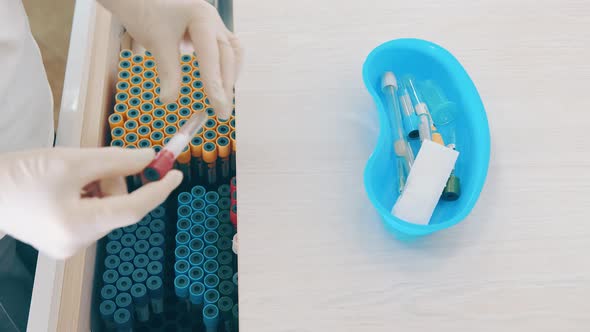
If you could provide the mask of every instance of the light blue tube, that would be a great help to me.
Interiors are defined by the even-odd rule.
[[[187,246],[181,245],[176,248],[175,253],[176,260],[187,260],[190,254],[190,250]]]
[[[150,301],[153,313],[157,314],[161,314],[164,310],[163,291],[163,283],[161,278],[156,276],[150,276],[146,282],[146,285],[148,289],[148,293],[150,297]]]
[[[192,214],[192,209],[190,206],[186,205],[182,205],[178,207],[177,212],[178,218],[190,218],[191,212]]]
[[[190,204],[193,211],[200,211],[204,209],[207,204],[202,198],[194,198]]]
[[[185,275],[179,275],[174,279],[175,294],[179,297],[183,299],[187,299],[189,295],[190,282],[189,278]]]
[[[206,214],[201,211],[196,211],[191,214],[191,221],[192,225],[202,225],[204,222],[206,218]]]
[[[189,243],[189,248],[192,253],[197,252],[202,252],[205,246],[203,240],[202,240],[199,238],[193,238]]]
[[[205,260],[205,259],[202,253],[198,252],[194,252],[189,256],[189,260],[190,266],[202,266]]]
[[[209,217],[216,217],[220,211],[218,206],[216,205],[208,205],[205,209],[205,214]]]
[[[216,260],[210,259],[208,260],[206,260],[203,264],[203,269],[206,274],[215,274],[218,272],[219,268],[219,264]]]
[[[198,224],[191,227],[190,234],[193,238],[203,238],[204,235],[206,230],[205,229],[203,225]]]
[[[205,304],[216,304],[220,297],[220,296],[219,292],[215,289],[207,289],[204,294],[204,300]],[[208,287],[206,286],[205,286],[206,288]]]
[[[204,279],[204,284],[207,289],[216,289],[219,284],[219,280],[218,276],[213,274],[208,274],[210,275],[206,275]]]
[[[203,309],[203,321],[206,328],[206,332],[216,332],[218,328],[219,322],[219,311],[218,307],[214,304],[207,304]]]
[[[191,220],[190,220],[187,218],[182,218],[177,221],[177,232],[187,232],[190,230],[191,224]]]
[[[181,231],[177,233],[175,239],[176,245],[177,247],[182,246],[187,246],[191,238],[191,236],[189,233],[182,231]]]
[[[190,267],[190,263],[188,261],[184,260],[180,260],[176,262],[174,266],[175,274],[176,277],[180,275],[186,275],[188,272]]]
[[[150,316],[149,313],[149,304],[147,293],[147,289],[143,283],[137,283],[132,286],[131,290],[131,294],[133,301],[135,309],[136,317],[139,322],[144,322],[148,321]]]
[[[197,266],[193,266],[195,267],[191,267],[188,272],[188,276],[190,280],[191,283],[196,282],[203,282],[203,281],[205,274],[202,268]]]
[[[201,305],[204,303],[204,299],[205,287],[202,282],[195,282],[191,284],[189,292],[190,298],[190,302],[197,305]]]

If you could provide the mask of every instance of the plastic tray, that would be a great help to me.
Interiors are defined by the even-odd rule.
[[[363,77],[365,85],[376,103],[380,124],[380,131],[376,146],[366,165],[364,176],[365,187],[370,200],[382,218],[388,230],[398,235],[413,236],[426,235],[452,226],[465,219],[473,208],[478,199],[486,178],[490,155],[490,134],[485,110],[475,86],[461,64],[447,51],[439,46],[427,41],[416,39],[397,39],[385,43],[379,46],[370,53],[363,66]],[[457,104],[459,111],[456,123],[457,149],[460,153],[456,166],[455,173],[461,180],[461,195],[458,200],[449,202],[440,201],[428,225],[411,224],[393,216],[390,212],[398,196],[396,183],[397,170],[391,137],[391,129],[387,119],[384,95],[381,91],[381,78],[385,71],[392,71],[399,77],[410,73],[418,79],[429,79],[437,81],[449,99]]]

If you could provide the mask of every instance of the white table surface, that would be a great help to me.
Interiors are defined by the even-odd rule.
[[[590,331],[590,221],[590,149],[588,145],[590,118],[590,5],[586,0],[511,0],[315,1],[237,0],[234,6],[235,26],[246,48],[246,64],[238,86],[240,263],[240,315],[242,332],[323,331]],[[461,61],[478,88],[487,110],[492,136],[492,156],[486,185],[472,214],[459,226],[409,244],[400,242],[387,233],[365,195],[362,178],[365,163],[376,142],[378,124],[374,104],[362,84],[361,65],[369,52],[383,41],[402,37],[420,37],[443,45]]]

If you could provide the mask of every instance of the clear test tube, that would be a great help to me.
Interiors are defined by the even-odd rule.
[[[396,78],[393,72],[386,72],[382,79],[382,90],[386,97],[386,104],[389,111],[390,123],[394,144],[394,151],[398,158],[403,158],[404,162],[404,167],[407,173],[408,173],[414,161],[414,155],[412,149],[403,132],[403,126],[401,112],[398,98],[397,97],[397,88],[398,86]]]
[[[429,112],[428,107],[418,90],[416,86],[416,82],[413,76],[409,75],[405,77],[403,82],[405,87],[408,91],[416,113],[418,116],[420,121],[419,124],[419,133],[421,141],[426,140],[433,140],[432,134],[432,130],[434,129],[431,116]]]

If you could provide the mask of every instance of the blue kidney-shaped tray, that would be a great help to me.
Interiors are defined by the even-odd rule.
[[[373,50],[366,59],[363,68],[363,77],[365,85],[376,103],[380,124],[380,132],[376,146],[367,163],[364,175],[365,186],[369,199],[383,219],[387,229],[398,235],[415,236],[426,235],[452,226],[465,219],[473,208],[483,187],[487,173],[490,155],[490,134],[485,110],[477,90],[470,78],[456,58],[440,46],[427,41],[416,39],[398,39],[384,43]],[[428,225],[411,224],[393,216],[391,210],[398,196],[397,185],[397,170],[393,148],[391,129],[389,124],[385,97],[381,89],[381,78],[386,71],[393,71],[399,78],[409,73],[418,79],[436,81],[442,88],[449,100],[456,103],[458,110],[456,121],[456,133],[457,149],[460,153],[455,168],[455,173],[461,180],[461,197],[455,201],[440,201]]]

